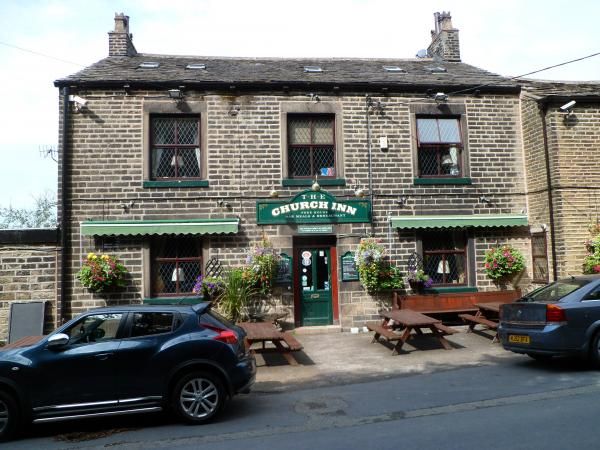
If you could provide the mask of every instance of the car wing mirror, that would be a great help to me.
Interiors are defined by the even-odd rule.
[[[68,344],[69,340],[69,336],[66,334],[62,333],[58,333],[49,337],[47,343],[48,348],[53,349],[62,347]]]

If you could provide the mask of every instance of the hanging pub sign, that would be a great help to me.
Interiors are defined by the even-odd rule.
[[[353,252],[348,251],[343,255],[341,256],[342,276],[342,281],[358,281],[359,277]]]
[[[370,199],[361,199],[339,200],[325,191],[317,191],[307,190],[298,194],[289,201],[273,200],[257,201],[257,224],[300,224],[323,223],[369,223],[371,219],[371,210]]]

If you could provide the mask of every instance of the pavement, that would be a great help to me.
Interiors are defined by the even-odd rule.
[[[263,393],[280,392],[298,389],[364,382],[380,379],[431,373],[469,367],[497,364],[507,358],[516,357],[513,353],[505,351],[499,343],[493,343],[491,331],[478,331],[467,333],[468,326],[456,326],[457,333],[446,337],[452,347],[452,351],[443,349],[437,340],[427,336],[413,336],[402,348],[400,354],[392,355],[392,346],[382,339],[378,342],[372,343],[373,333],[362,330],[358,333],[342,332],[338,329],[316,330],[298,330],[291,332],[303,345],[303,350],[293,353],[300,365],[290,366],[282,356],[274,353],[256,355],[258,369],[256,383],[252,392]]]

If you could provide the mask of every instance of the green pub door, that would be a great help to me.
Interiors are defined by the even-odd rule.
[[[332,264],[330,252],[330,248],[301,247],[297,249],[296,267],[297,273],[297,294],[299,292],[301,316],[301,324],[305,326],[312,325],[328,325],[333,323],[332,292],[332,282],[331,278]]]

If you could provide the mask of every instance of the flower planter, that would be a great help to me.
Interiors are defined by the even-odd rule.
[[[421,281],[419,281],[409,280],[409,284],[412,291],[416,294],[425,294],[425,282]]]

